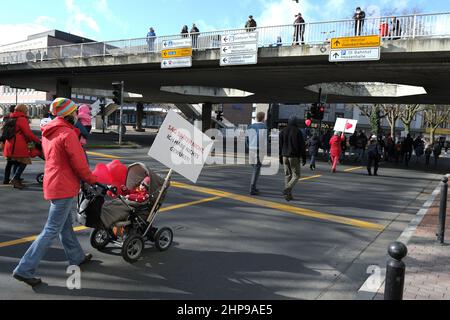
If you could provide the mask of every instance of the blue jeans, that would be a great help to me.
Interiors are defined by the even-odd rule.
[[[85,259],[84,252],[79,243],[73,230],[72,219],[71,213],[74,201],[74,198],[55,200],[51,201],[48,220],[42,232],[27,251],[14,271],[14,273],[25,278],[34,278],[39,264],[42,259],[55,238],[59,236],[61,242],[63,246],[70,265],[78,265]]]

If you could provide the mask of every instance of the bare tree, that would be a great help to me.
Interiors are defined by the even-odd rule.
[[[417,114],[418,113],[423,110],[423,109],[422,105],[418,104],[407,104],[405,105],[401,105],[401,107],[400,118],[404,126],[406,133],[409,134],[410,132],[411,124]]]
[[[396,124],[401,115],[401,109],[399,105],[397,104],[382,104],[381,107],[390,127],[390,133],[391,137],[395,138],[395,134]]]
[[[424,108],[424,119],[426,124],[430,131],[430,143],[434,143],[436,133],[437,129],[441,127],[445,124],[450,120],[450,106],[440,105],[429,105]]]

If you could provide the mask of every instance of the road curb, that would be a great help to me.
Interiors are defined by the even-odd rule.
[[[440,193],[440,182],[439,184],[427,200],[422,207],[417,213],[415,217],[410,223],[397,240],[398,241],[408,245],[418,227],[421,223],[432,205]],[[386,268],[382,268],[379,273],[375,273],[368,277],[368,278],[361,287],[358,292],[354,300],[374,300],[379,291],[383,286],[385,282]],[[387,261],[384,261],[378,265],[385,265]],[[381,276],[382,281],[377,284]],[[450,173],[446,176],[450,178]],[[373,285],[376,283],[376,286]]]

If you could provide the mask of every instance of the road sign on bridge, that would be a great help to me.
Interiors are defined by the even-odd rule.
[[[253,64],[257,64],[258,52],[258,32],[246,32],[246,33],[226,35],[223,35],[221,39],[222,39],[220,52],[220,66],[244,65]]]
[[[380,36],[377,35],[373,36],[363,36],[351,37],[333,38],[331,41],[331,49],[339,49],[362,48],[372,48],[381,46],[381,40]]]
[[[167,40],[162,42],[162,46],[163,50],[169,49],[182,48],[187,48],[192,47],[192,39],[190,38],[183,38],[185,39],[171,40]]]
[[[178,49],[174,49],[162,50],[162,58],[166,59],[168,58],[172,58],[191,57],[192,55],[192,48],[182,48]]]
[[[161,67],[162,69],[185,68],[192,67],[192,52],[193,54],[192,45],[192,38],[186,38],[184,39],[163,41],[162,45],[161,58],[162,56]]]
[[[329,62],[340,62],[361,61],[375,61],[380,60],[381,56],[381,52],[380,48],[363,48],[359,49],[351,49],[331,50],[329,58]]]

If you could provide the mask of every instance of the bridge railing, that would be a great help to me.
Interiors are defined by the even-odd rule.
[[[290,46],[297,42],[312,46],[325,46],[329,44],[331,38],[361,35],[380,35],[385,40],[446,37],[450,38],[450,13],[440,13],[438,14],[423,14],[411,15],[392,17],[369,18],[365,19],[363,24],[356,24],[354,20],[341,20],[322,22],[316,22],[297,25],[288,25],[261,27],[255,29],[258,33],[258,47],[271,47]],[[156,53],[161,51],[163,41],[181,39],[181,35],[160,36],[152,39],[142,38],[121,40],[115,41],[86,43],[0,53],[0,64],[17,64],[29,62],[75,58],[117,56],[123,56],[150,53]],[[249,31],[245,29],[220,30],[219,31],[205,32],[192,36],[194,51],[220,48],[221,36]]]

